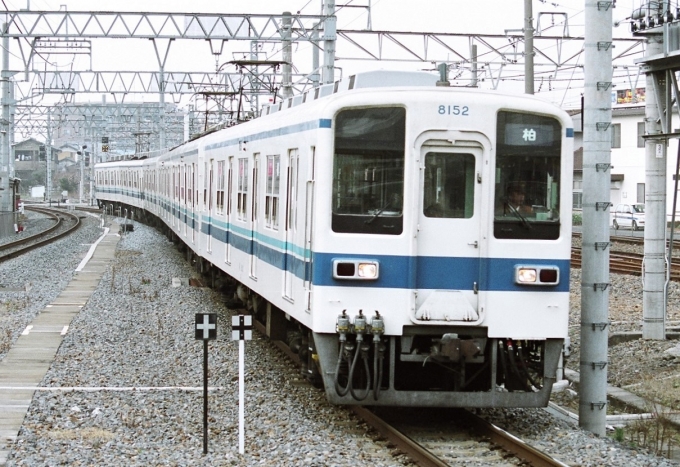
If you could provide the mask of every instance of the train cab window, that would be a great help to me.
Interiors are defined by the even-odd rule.
[[[562,129],[560,122],[553,118],[524,113],[504,111],[498,113],[497,126],[497,148],[496,152],[494,234],[495,238],[534,239],[553,240],[559,238],[560,222],[560,176]]]
[[[373,107],[371,108],[349,109],[340,111],[335,118],[335,147],[333,167],[332,206],[332,228],[333,232],[399,235],[403,230],[403,213],[406,111],[402,107]]]
[[[474,212],[475,160],[473,154],[443,153],[431,152],[426,154],[425,159],[423,201],[424,215],[428,217],[455,218],[471,218]]]

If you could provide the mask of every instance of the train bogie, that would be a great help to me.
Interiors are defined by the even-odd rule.
[[[157,216],[196,256],[240,286],[240,296],[266,324],[270,338],[293,337],[309,375],[324,384],[329,399],[336,403],[449,406],[545,406],[567,332],[571,209],[572,132],[568,115],[537,99],[433,86],[437,77],[416,76],[423,86],[386,86],[373,74],[343,81],[326,97],[308,95],[305,103],[287,100],[266,110],[261,118],[196,139],[156,158],[97,165],[97,193],[100,200],[135,206]],[[409,76],[389,75],[391,84]]]

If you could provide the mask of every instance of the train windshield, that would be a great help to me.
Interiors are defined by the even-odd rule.
[[[424,183],[423,198],[424,213],[425,217],[460,218],[470,219],[474,213],[475,157],[471,154],[428,152],[425,157]]]
[[[494,237],[499,238],[538,239],[555,239],[559,238],[560,182],[560,174],[562,133],[560,122],[553,118],[516,112],[503,111],[498,113],[497,128],[497,145],[495,179],[495,198]]]
[[[335,119],[335,149],[333,167],[332,208],[332,230],[337,232],[399,235],[403,230],[403,205],[405,149],[405,109],[400,107],[374,107],[339,111]]]

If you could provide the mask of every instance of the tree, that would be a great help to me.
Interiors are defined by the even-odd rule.
[[[59,179],[59,186],[61,191],[74,192],[76,189],[75,183],[72,182],[72,181],[65,177]]]

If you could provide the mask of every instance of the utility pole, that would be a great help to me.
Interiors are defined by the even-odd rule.
[[[10,231],[8,226],[12,224],[13,220],[7,213],[12,212],[12,204],[9,177],[10,173],[9,148],[10,135],[9,118],[10,96],[9,92],[10,86],[9,55],[9,36],[7,35],[8,27],[8,23],[3,23],[2,54],[2,71],[1,76],[2,84],[1,88],[2,114],[2,121],[0,127],[0,233],[6,231]]]
[[[478,61],[477,44],[471,44],[471,87],[478,87],[478,69],[477,65]]]
[[[643,339],[665,340],[665,306],[666,272],[665,251],[666,227],[666,137],[660,135],[659,139],[645,138],[645,214],[643,296],[643,320],[642,335]],[[646,72],[646,79],[645,130],[645,135],[659,135],[663,132],[659,121],[666,117],[660,113],[659,106],[665,106],[665,102],[659,102],[667,93],[666,73],[662,71],[655,81],[654,72]],[[663,53],[663,35],[650,33],[646,38],[646,46],[645,57],[657,56]],[[665,111],[670,113],[670,105]]]
[[[335,0],[324,0],[324,27],[323,32],[324,48],[324,62],[322,70],[322,84],[334,83],[334,63],[335,59],[336,35],[337,19],[335,15]]]
[[[607,405],[608,314],[609,300],[609,256],[610,234],[609,228],[611,145],[612,42],[612,17],[613,1],[585,2],[585,76],[583,128],[583,209],[581,307],[581,341],[580,374],[581,388],[579,408],[579,426],[599,436],[605,436]]]
[[[77,152],[80,154],[80,159],[79,163],[80,167],[80,173],[79,194],[79,203],[82,204],[84,200],[84,177],[85,151],[88,145],[82,145],[81,150]]]
[[[533,25],[532,0],[524,0],[525,19],[524,24],[525,52],[525,94],[534,94],[534,49],[533,40],[534,30]]]
[[[45,188],[46,198],[50,204],[51,203],[52,197],[52,166],[53,162],[52,157],[51,141],[52,137],[51,118],[51,110],[48,110],[47,119],[47,135],[45,145],[46,154],[45,155],[47,169],[46,180],[46,186]]]
[[[291,36],[292,22],[291,13],[286,11],[287,12],[283,12],[282,25],[282,56],[283,60],[282,75],[282,97],[284,100],[293,96],[292,83],[292,47]]]

